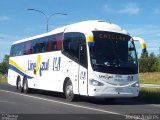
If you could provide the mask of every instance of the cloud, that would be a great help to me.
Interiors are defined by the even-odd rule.
[[[123,6],[118,12],[118,13],[123,14],[128,14],[135,15],[139,14],[140,10],[140,9],[137,5],[132,3],[130,3],[123,5]]]
[[[6,43],[10,42],[14,42],[14,41],[18,40],[24,36],[20,36],[10,35],[4,34],[0,34],[0,46],[1,44],[1,43],[6,42]]]
[[[104,12],[114,14],[112,13],[117,14],[126,14],[135,15],[139,14],[141,10],[138,6],[137,4],[132,3],[129,3],[125,4],[119,5],[119,8],[114,8],[110,6],[107,4],[106,3],[103,7]]]
[[[125,27],[129,29],[128,30],[131,34],[139,36],[147,36],[154,37],[152,36],[156,37],[159,37],[160,35],[160,28],[158,26],[154,25],[147,25],[149,24],[145,25],[147,24],[139,26],[131,25],[130,25],[127,27]]]
[[[10,17],[6,16],[0,16],[0,21],[7,21],[11,19]]]
[[[106,3],[103,7],[104,11],[107,13],[114,13],[116,11],[112,8],[107,4]]]

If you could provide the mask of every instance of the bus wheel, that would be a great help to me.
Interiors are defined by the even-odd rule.
[[[19,92],[22,92],[23,90],[22,86],[21,85],[21,80],[19,76],[17,79],[17,82],[16,87]]]
[[[65,92],[64,90],[65,94],[66,100],[70,102],[73,101],[74,97],[73,88],[73,84],[72,86],[71,80],[68,80],[66,83],[65,88]]]
[[[23,86],[23,91],[25,94],[29,93],[28,82],[29,81],[25,78],[24,77]]]

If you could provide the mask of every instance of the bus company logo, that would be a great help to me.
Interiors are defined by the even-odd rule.
[[[104,74],[106,75],[99,75],[99,78],[109,79],[114,77],[108,74]]]
[[[60,69],[61,57],[54,57],[53,60],[53,71],[59,71]]]
[[[85,80],[86,78],[86,72],[85,71],[81,71],[80,74],[80,78],[81,80]]]
[[[130,76],[128,76],[127,81],[133,81],[134,80],[132,75]]]
[[[42,56],[38,55],[36,64],[35,62],[32,62],[32,60],[28,60],[28,70],[30,71],[34,70],[35,71],[35,75],[37,75],[39,71],[39,77],[40,76],[42,76],[42,71],[46,71],[49,70],[49,59],[46,60],[48,61],[42,62],[41,63],[42,59],[41,61],[41,57]]]

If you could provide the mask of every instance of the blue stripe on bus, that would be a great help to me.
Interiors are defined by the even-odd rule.
[[[25,76],[29,79],[32,79],[34,77],[29,76],[18,69],[14,66],[13,65],[9,65],[9,69],[10,69],[14,71],[23,76]]]
[[[88,46],[93,47],[94,45],[94,43],[92,42],[88,42]]]

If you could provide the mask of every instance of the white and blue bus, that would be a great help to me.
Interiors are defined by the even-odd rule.
[[[39,89],[51,91],[63,92],[67,100],[72,101],[76,94],[77,95],[90,96],[104,98],[138,97],[139,91],[138,63],[137,58],[136,51],[133,39],[128,32],[117,25],[112,23],[98,20],[89,20],[61,27],[47,33],[25,39],[14,42],[11,47],[9,63],[8,80],[9,84],[16,86],[17,90],[27,93],[31,89]]]

